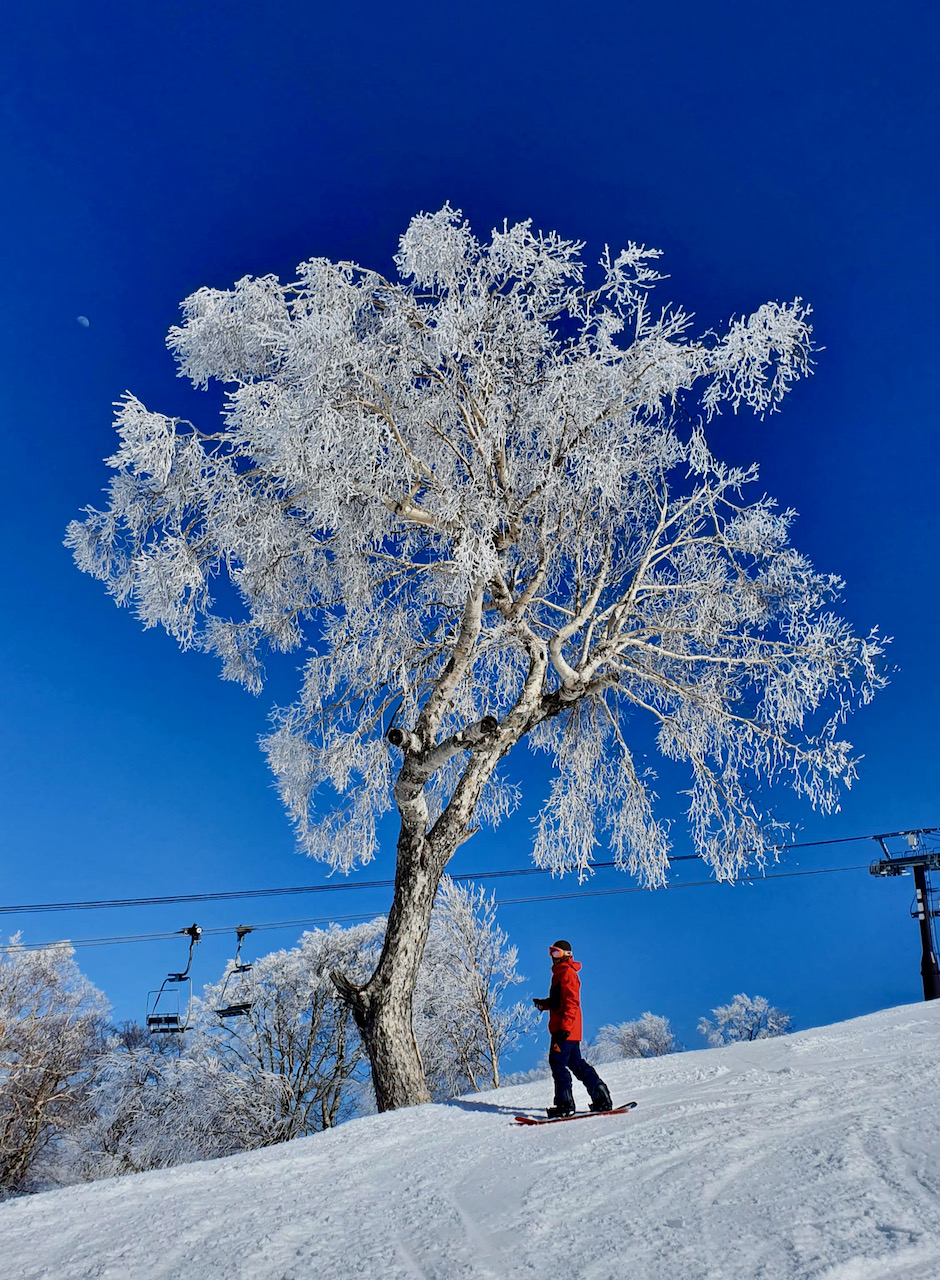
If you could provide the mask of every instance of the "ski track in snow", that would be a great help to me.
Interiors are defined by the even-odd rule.
[[[331,1131],[264,1151],[25,1197],[0,1205],[0,1273],[4,1280],[283,1280],[369,1278],[384,1280],[533,1280],[555,1275],[591,1280],[940,1280],[940,1118],[935,1102],[940,1081],[940,1007],[940,1002],[896,1008],[841,1024],[766,1041],[609,1065],[602,1070],[617,1103],[636,1097],[640,1107],[624,1116],[542,1128],[513,1127],[512,1113],[548,1105],[550,1081],[509,1088],[451,1103],[361,1119]]]

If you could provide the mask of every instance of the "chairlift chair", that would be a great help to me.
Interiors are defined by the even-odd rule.
[[[195,945],[200,941],[202,930],[197,924],[179,931],[190,939],[187,965],[183,971],[169,973],[158,990],[149,992],[146,1023],[149,1032],[157,1034],[180,1034],[186,1031],[190,1025],[193,1003],[192,981],[190,970]],[[185,1011],[180,1013],[180,991],[185,994]]]
[[[236,929],[238,942],[232,965],[226,975],[220,996],[220,1006],[215,1011],[219,1018],[224,1019],[246,1016],[252,1007],[248,985],[244,976],[252,970],[252,964],[240,962],[240,954],[244,937],[253,931],[251,927],[241,926]]]

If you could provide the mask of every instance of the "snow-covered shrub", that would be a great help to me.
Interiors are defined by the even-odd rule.
[[[791,1030],[792,1018],[786,1011],[769,1005],[767,998],[760,996],[752,997],[740,992],[728,1005],[716,1007],[712,1011],[714,1021],[703,1017],[698,1024],[699,1033],[707,1037],[709,1044],[715,1047],[735,1042],[759,1040],[784,1034]]]
[[[223,1069],[217,1059],[194,1051],[188,1043],[151,1035],[137,1024],[127,1024],[110,1039],[107,1053],[99,1065],[86,1124],[70,1137],[63,1179],[69,1183],[175,1166],[197,1160],[232,1154],[262,1144],[255,1140],[259,1126],[264,1126],[263,1099],[255,1100],[237,1077]]]
[[[601,1061],[609,1061],[619,1058],[647,1058],[660,1056],[675,1052],[679,1047],[667,1017],[645,1012],[639,1019],[602,1027],[593,1048],[594,1055]]]
[[[551,1078],[551,1073],[548,1063],[526,1070],[521,1070],[504,1075],[501,1080],[502,1087],[506,1087],[537,1082]]]

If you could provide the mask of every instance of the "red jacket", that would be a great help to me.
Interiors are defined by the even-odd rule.
[[[580,1001],[580,982],[578,974],[582,966],[578,961],[565,957],[553,964],[552,971],[552,983],[549,998],[550,1015],[549,1022],[549,1033],[567,1031],[569,1040],[578,1041],[582,1040],[582,1015]]]

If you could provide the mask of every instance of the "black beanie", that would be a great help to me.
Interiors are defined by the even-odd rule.
[[[573,950],[569,941],[563,939],[559,939],[552,944],[552,947],[568,952]]]

